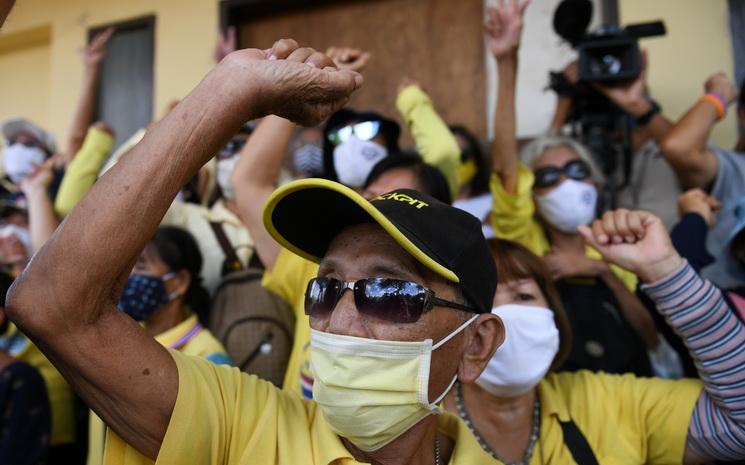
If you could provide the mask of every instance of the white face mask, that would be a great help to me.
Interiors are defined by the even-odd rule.
[[[457,379],[457,374],[442,394],[431,403],[428,398],[431,353],[458,334],[479,316],[476,315],[433,346],[431,339],[416,342],[379,340],[332,334],[311,329],[311,368],[314,374],[313,399],[319,406],[332,430],[365,451],[374,451],[388,444],[428,415],[440,413],[438,405],[452,387]]]
[[[230,179],[238,159],[237,155],[229,158],[218,160],[217,165],[217,171],[216,180],[222,192],[224,199],[231,200],[235,199],[235,193],[233,185]]]
[[[46,152],[38,147],[27,147],[20,143],[15,143],[5,148],[4,153],[4,169],[6,173],[13,182],[17,184],[28,175],[33,172],[35,168],[46,160]]]
[[[566,179],[556,188],[544,195],[535,197],[539,212],[546,221],[561,231],[569,233],[576,233],[577,227],[581,225],[587,225],[596,217],[597,191],[594,185],[570,179]]]
[[[311,176],[316,176],[323,173],[323,151],[321,147],[311,143],[307,143],[296,149],[293,153],[294,166],[296,171]]]
[[[344,142],[335,148],[333,154],[333,160],[334,166],[339,182],[351,187],[362,187],[370,174],[375,165],[386,157],[388,153],[386,148],[374,142],[360,139],[353,134]]]
[[[497,350],[476,382],[481,387],[495,396],[506,397],[515,397],[526,393],[535,387],[548,371],[559,347],[559,334],[554,319],[553,312],[547,308],[510,304],[493,308],[492,313],[500,317],[505,325],[505,341]]]

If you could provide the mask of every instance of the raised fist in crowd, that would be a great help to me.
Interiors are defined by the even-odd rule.
[[[738,97],[738,90],[734,83],[728,77],[724,72],[720,71],[709,77],[705,83],[705,92],[715,92],[725,99],[725,101],[729,104],[733,103]]]
[[[363,79],[358,72],[348,69],[339,69],[330,57],[311,48],[301,48],[293,39],[283,39],[276,42],[272,48],[266,50],[250,49],[239,50],[231,53],[218,65],[218,73],[224,80],[223,91],[245,98],[237,100],[242,106],[253,110],[248,119],[270,114],[274,114],[303,125],[315,125],[347,102],[352,92],[362,85]],[[250,82],[254,88],[249,93],[245,84]]]
[[[606,212],[601,219],[597,219],[589,226],[580,226],[578,230],[588,244],[596,248],[606,260],[634,273],[645,282],[654,282],[670,274],[681,265],[682,259],[673,246],[663,223],[657,216],[648,212],[619,209]]]
[[[519,48],[523,25],[523,15],[525,10],[529,3],[529,0],[501,0],[498,5],[491,4],[487,6],[487,18],[484,24],[486,40],[489,48],[494,57],[498,60],[515,54]]]

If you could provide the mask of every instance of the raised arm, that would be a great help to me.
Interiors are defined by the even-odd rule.
[[[583,226],[579,230],[591,246],[596,248],[609,260],[635,273],[646,283],[642,288],[653,301],[668,323],[682,338],[693,358],[704,386],[691,417],[683,463],[690,464],[720,460],[740,460],[745,458],[745,413],[742,400],[745,396],[745,325],[726,304],[719,289],[699,276],[676,252],[661,220],[648,212],[617,210],[606,213],[601,220],[596,220],[591,228]]]
[[[53,169],[55,158],[50,158],[32,173],[24,178],[21,183],[21,187],[28,203],[29,223],[29,228],[33,251],[38,251],[46,242],[50,238],[60,222],[53,210],[51,199],[49,198],[48,189],[53,179]]]
[[[705,85],[707,97],[699,99],[680,120],[675,123],[661,144],[662,153],[674,169],[682,186],[687,189],[698,187],[707,191],[716,178],[718,166],[717,157],[707,146],[708,141],[712,128],[723,116],[721,112],[724,108],[723,104],[730,105],[737,98],[737,89],[723,72],[715,74],[708,79]],[[724,102],[715,103],[721,98]]]
[[[236,193],[236,200],[242,221],[248,230],[254,243],[255,250],[266,269],[272,269],[280,251],[281,247],[268,233],[263,225],[262,215],[264,205],[270,194],[275,189],[280,170],[282,166],[295,125],[290,121],[272,114],[262,120],[240,152],[238,160],[230,177]]]
[[[518,60],[518,52],[523,24],[523,13],[529,1],[508,0],[498,7],[493,5],[487,7],[488,18],[485,25],[487,43],[492,54],[497,61],[498,77],[498,94],[494,122],[494,139],[491,152],[494,171],[500,178],[506,192],[513,193],[517,192],[517,178],[518,160],[516,130],[516,118],[515,101]]]
[[[417,82],[405,77],[399,86],[396,102],[397,108],[403,117],[414,139],[418,151],[425,162],[439,169],[446,178],[453,199],[457,198],[459,189],[457,169],[460,164],[461,151],[453,134],[434,108],[432,100],[422,89]]]
[[[324,54],[297,47],[295,41],[283,40],[267,51],[243,50],[230,54],[165,118],[150,129],[144,139],[91,189],[38,254],[8,294],[7,313],[10,319],[41,348],[92,409],[123,439],[150,458],[156,458],[177,396],[178,380],[175,363],[165,348],[148,336],[136,322],[115,308],[120,291],[137,257],[154,232],[174,196],[190,178],[246,121],[272,112],[305,124],[314,124],[344,104],[361,82],[361,77],[354,72],[333,70],[332,63]]]
[[[88,127],[92,122],[96,100],[96,96],[100,75],[101,64],[106,54],[106,44],[115,31],[114,27],[110,27],[94,37],[92,41],[82,50],[82,58],[84,66],[84,75],[79,99],[73,115],[66,150],[64,154],[64,161],[66,165],[72,161],[82,145],[85,138]]]

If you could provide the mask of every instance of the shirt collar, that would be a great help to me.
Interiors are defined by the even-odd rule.
[[[184,345],[194,336],[200,332],[202,328],[198,321],[196,314],[193,313],[177,325],[155,336],[156,341],[162,345],[169,348],[178,349]]]
[[[454,440],[455,444],[449,463],[453,465],[480,464],[497,463],[488,453],[484,451],[466,425],[458,416],[448,412],[437,415],[438,431]],[[322,412],[316,405],[312,428],[313,442],[317,446],[313,452],[315,464],[358,464],[338,436],[331,431],[323,416]]]

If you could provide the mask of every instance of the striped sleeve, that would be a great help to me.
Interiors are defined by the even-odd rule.
[[[676,272],[658,282],[642,286],[671,326],[683,339],[693,358],[705,387],[694,409],[688,431],[688,445],[698,455],[705,459],[732,460],[745,458],[745,327],[725,302],[719,289],[699,276],[686,261]]]

